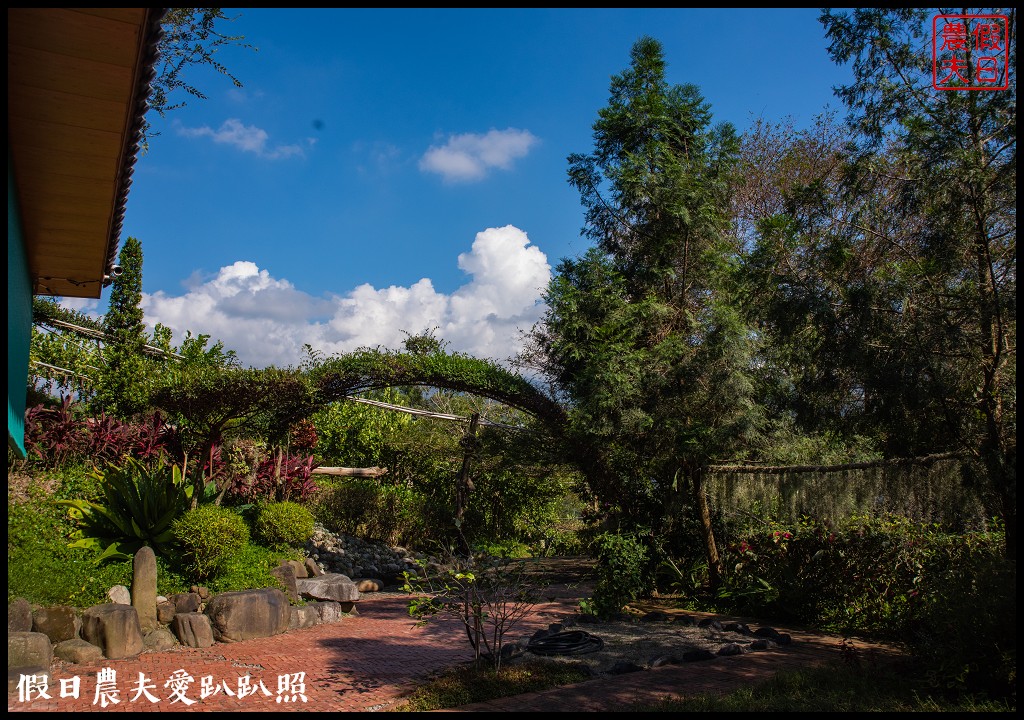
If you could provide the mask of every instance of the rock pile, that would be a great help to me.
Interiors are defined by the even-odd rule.
[[[314,533],[305,548],[307,556],[314,559],[325,572],[342,574],[354,579],[372,578],[379,579],[387,586],[396,586],[401,584],[403,572],[420,573],[421,562],[429,560],[423,553],[415,553],[400,547],[391,547],[386,544],[366,541],[349,535],[332,533],[318,522],[314,527]]]

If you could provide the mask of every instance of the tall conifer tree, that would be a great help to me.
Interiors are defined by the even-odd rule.
[[[100,384],[94,402],[97,409],[119,418],[127,418],[147,408],[146,382],[146,360],[143,347],[147,342],[143,321],[144,314],[141,305],[143,255],[140,240],[130,236],[124,242],[119,255],[119,263],[123,272],[113,280],[107,313],[104,318],[103,327],[108,337],[103,350],[103,366]]]
[[[530,362],[563,392],[572,409],[571,424],[592,485],[599,498],[620,508],[620,522],[668,536],[674,505],[684,498],[700,519],[713,584],[722,573],[702,484],[702,469],[711,459],[736,456],[756,432],[759,419],[749,380],[752,347],[749,334],[730,305],[731,271],[736,253],[729,236],[730,182],[739,144],[731,125],[711,126],[711,112],[695,85],[672,86],[666,80],[662,46],[654,39],[644,36],[631,49],[632,67],[612,79],[609,104],[594,123],[594,152],[569,156],[569,177],[587,211],[583,234],[597,245],[581,258],[562,260],[547,291],[547,314],[533,332]]]

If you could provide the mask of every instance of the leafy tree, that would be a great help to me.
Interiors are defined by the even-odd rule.
[[[271,443],[282,444],[290,426],[312,413],[315,406],[311,390],[302,376],[296,371],[271,367],[263,369],[246,369],[199,363],[182,363],[171,368],[160,376],[151,397],[153,405],[167,412],[182,433],[186,451],[202,466],[206,466],[206,473],[194,472],[192,476],[196,490],[192,500],[195,506],[214,469],[217,447],[227,436],[245,434],[268,438]],[[220,487],[221,495],[228,489]]]
[[[743,138],[740,180],[735,188],[734,219],[737,242],[743,247],[742,286],[738,306],[761,340],[756,370],[758,394],[769,420],[760,459],[783,463],[798,461],[825,464],[871,459],[871,447],[886,443],[886,429],[864,409],[862,368],[872,368],[880,376],[892,371],[892,362],[881,365],[864,338],[876,338],[887,320],[879,317],[871,328],[864,321],[870,317],[853,309],[863,307],[865,279],[873,273],[880,255],[875,248],[871,253],[855,252],[836,243],[831,228],[843,222],[852,205],[839,201],[848,161],[845,146],[851,134],[837,122],[834,112],[824,112],[809,129],[795,129],[791,118],[774,124],[758,120]],[[932,438],[935,430],[920,413],[916,419],[924,437]],[[907,418],[902,418],[899,441],[907,444]],[[827,216],[819,214],[826,205],[831,209]],[[917,385],[909,379],[904,379],[911,389]]]
[[[564,394],[571,407],[570,433],[581,450],[579,458],[599,499],[615,503],[628,523],[664,532],[682,491],[698,514],[713,584],[720,582],[722,570],[703,487],[702,469],[711,459],[740,455],[756,435],[759,417],[749,380],[754,348],[751,335],[732,306],[736,249],[729,232],[730,188],[739,144],[731,125],[712,127],[710,109],[694,85],[670,86],[666,80],[662,46],[647,36],[633,45],[630,68],[612,79],[610,100],[594,124],[594,152],[569,156],[569,177],[587,211],[583,234],[597,245],[580,258],[562,260],[546,293],[547,314],[534,331],[526,362],[540,369]]]
[[[188,103],[184,100],[174,102],[171,98],[181,91],[197,99],[206,99],[207,95],[186,80],[186,71],[194,66],[205,66],[228,78],[234,87],[241,88],[242,84],[217,58],[217,53],[228,47],[234,46],[256,50],[254,46],[244,42],[244,36],[223,34],[218,28],[226,21],[238,19],[226,16],[221,8],[168,8],[161,23],[164,34],[159,43],[160,56],[158,73],[152,84],[149,99],[149,107],[163,117],[171,110],[182,108]],[[159,135],[147,120],[143,120],[142,149],[148,149],[149,139]]]
[[[103,321],[103,329],[107,335],[102,353],[103,364],[94,404],[95,409],[120,418],[127,418],[145,409],[148,403],[146,385],[147,367],[143,349],[148,339],[144,329],[141,304],[143,255],[140,240],[130,236],[123,244],[119,256],[122,273],[113,280],[107,313]]]
[[[865,329],[861,352],[852,355],[859,381],[859,407],[893,430],[892,441],[899,442],[900,429],[908,426],[923,445],[932,436],[932,450],[959,450],[976,461],[1000,505],[1006,525],[1006,555],[1015,557],[1016,533],[1015,281],[1016,195],[1015,162],[1015,10],[1002,10],[1009,24],[1006,70],[1010,75],[1008,90],[981,92],[938,90],[932,87],[931,10],[911,8],[873,9],[821,14],[833,60],[852,66],[854,81],[836,92],[850,110],[849,123],[856,132],[850,168],[843,178],[841,198],[825,198],[804,224],[830,230],[825,236],[838,261],[831,264],[848,275],[850,301],[840,316],[843,323]],[[977,53],[970,27],[966,27],[969,60]],[[988,14],[994,11],[970,9],[963,14]]]
[[[328,405],[316,411],[312,418],[318,438],[317,452],[325,465],[358,467],[383,466],[387,464],[386,451],[395,435],[410,421],[410,416],[380,408],[343,400]],[[396,389],[388,389],[369,394],[371,399],[393,404],[402,404],[402,397]]]

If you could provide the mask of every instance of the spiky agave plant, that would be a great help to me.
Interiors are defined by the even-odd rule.
[[[173,544],[172,523],[190,506],[193,489],[179,465],[164,463],[162,457],[151,466],[126,455],[120,465],[113,464],[93,470],[92,475],[102,483],[104,497],[102,503],[78,499],[57,501],[69,509],[69,515],[78,525],[71,547],[89,549],[99,552],[96,562],[130,559],[143,545],[150,545],[158,554],[167,555]]]

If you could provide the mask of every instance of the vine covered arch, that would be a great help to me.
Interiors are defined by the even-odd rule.
[[[568,416],[563,406],[543,392],[525,378],[490,361],[455,353],[435,352],[427,354],[407,353],[379,349],[357,351],[323,360],[313,359],[307,363],[306,372],[316,398],[315,403],[320,406],[366,391],[403,386],[425,386],[469,393],[490,399],[520,410],[536,418],[550,431],[561,431]]]

